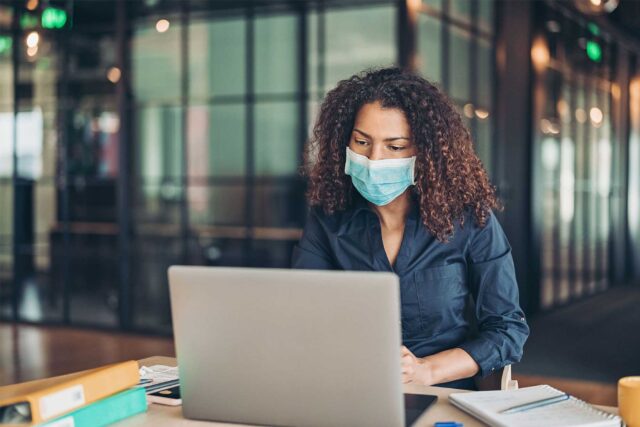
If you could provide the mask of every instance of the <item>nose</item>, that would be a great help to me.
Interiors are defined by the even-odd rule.
[[[383,155],[383,149],[382,144],[373,144],[369,157],[370,160],[380,160],[384,158]]]

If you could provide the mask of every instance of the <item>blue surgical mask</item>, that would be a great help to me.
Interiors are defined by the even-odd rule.
[[[354,186],[365,199],[378,206],[383,206],[389,203],[405,191],[411,185],[415,185],[415,165],[416,157],[376,160],[371,160],[364,156],[356,153],[347,146],[346,153],[345,174],[350,175]]]

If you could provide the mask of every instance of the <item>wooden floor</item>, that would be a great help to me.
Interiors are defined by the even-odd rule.
[[[24,325],[15,326],[0,322],[0,385],[10,384],[62,374],[124,360],[135,360],[155,355],[171,356],[175,355],[172,339],[99,331],[58,327],[47,327]],[[515,365],[513,378],[519,381],[521,387],[540,384],[549,384],[594,404],[617,406],[616,384],[611,384],[541,376],[519,374]]]

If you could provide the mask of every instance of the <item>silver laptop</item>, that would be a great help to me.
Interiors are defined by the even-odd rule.
[[[169,270],[171,305],[184,415],[188,418],[247,424],[283,426],[374,426],[397,427],[405,425],[400,365],[400,344],[399,284],[397,277],[390,273],[172,266]]]

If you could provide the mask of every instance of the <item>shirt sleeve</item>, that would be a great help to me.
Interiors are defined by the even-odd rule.
[[[329,239],[321,224],[320,218],[318,218],[318,214],[313,208],[309,213],[303,232],[301,239],[294,247],[292,257],[292,268],[297,269],[313,269],[328,270],[335,269],[330,249]]]
[[[495,216],[491,213],[485,226],[474,230],[471,235],[467,255],[469,274],[469,286],[475,302],[475,314],[478,324],[478,335],[459,346],[469,354],[480,367],[480,376],[484,377],[509,364],[519,362],[522,356],[524,344],[529,334],[529,328],[519,304],[519,293],[510,246],[505,234]]]

